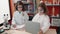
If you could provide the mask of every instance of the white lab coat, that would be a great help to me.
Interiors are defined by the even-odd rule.
[[[40,28],[43,32],[44,33],[49,29],[50,25],[50,20],[48,16],[43,14],[44,15],[40,15],[38,14],[40,13],[36,14],[32,20],[33,22],[37,22],[40,23]]]
[[[26,22],[29,18],[27,14],[27,13],[22,11],[20,14],[19,11],[18,11],[14,12],[14,13],[12,21],[12,25],[16,24],[17,28],[16,26],[16,29],[23,28],[25,25],[25,20]]]

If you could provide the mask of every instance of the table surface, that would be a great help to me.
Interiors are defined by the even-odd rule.
[[[7,30],[3,33],[2,34],[8,33],[6,34],[32,34],[25,31],[13,30]],[[50,29],[44,34],[57,34],[56,31],[56,29]]]
[[[32,34],[25,31],[13,30],[7,30],[3,33],[2,34],[8,33],[6,34]]]
[[[57,34],[56,29],[50,29],[44,34]]]

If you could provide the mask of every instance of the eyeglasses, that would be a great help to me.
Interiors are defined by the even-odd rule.
[[[39,9],[39,11],[43,11],[43,9]]]
[[[19,7],[17,8],[21,8],[23,7]]]

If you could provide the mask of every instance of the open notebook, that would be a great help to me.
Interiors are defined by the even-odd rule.
[[[34,34],[38,34],[38,33],[40,30],[40,23],[29,21],[27,21],[25,25],[25,30],[30,33]]]

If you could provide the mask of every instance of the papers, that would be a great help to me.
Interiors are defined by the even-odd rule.
[[[13,29],[20,29],[26,26],[25,25],[25,24],[21,25],[17,25],[16,28],[12,27],[10,28]]]

